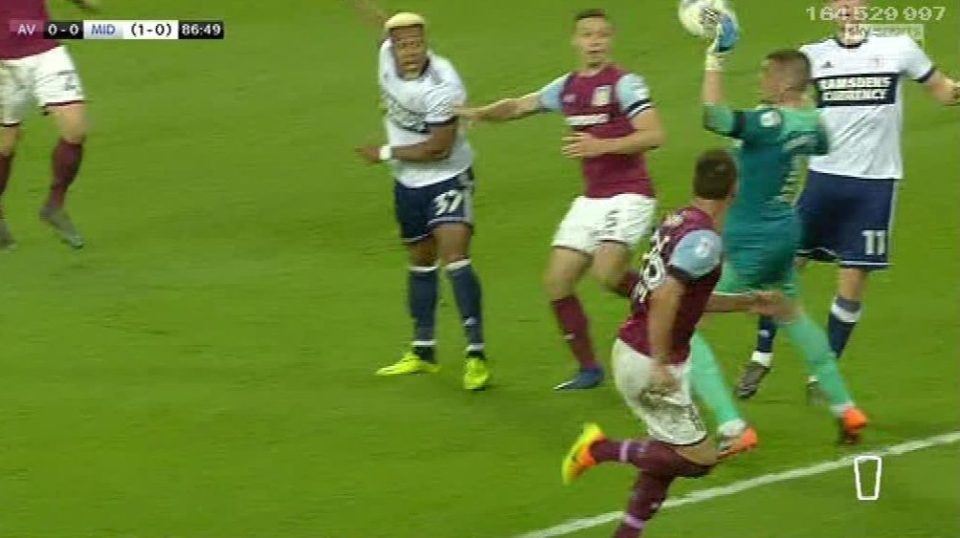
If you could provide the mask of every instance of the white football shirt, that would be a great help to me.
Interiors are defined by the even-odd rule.
[[[901,179],[903,175],[901,143],[903,119],[903,76],[924,83],[935,71],[933,64],[920,47],[908,36],[887,36],[869,35],[866,40],[856,45],[844,45],[834,38],[803,46],[800,50],[810,59],[817,98],[817,104],[830,137],[831,149],[828,155],[810,158],[810,169],[819,172],[868,179]]]
[[[404,79],[398,73],[389,38],[381,46],[379,56],[379,82],[384,106],[386,110],[384,121],[388,142],[392,146],[406,146],[421,143],[429,139],[431,126],[444,125],[456,121],[455,108],[466,102],[466,89],[453,65],[447,59],[432,53],[428,53],[428,63],[420,77],[410,80]],[[441,182],[457,176],[472,166],[473,153],[461,126],[449,158],[441,161],[418,163],[391,160],[395,178],[404,185],[410,187],[422,187]]]

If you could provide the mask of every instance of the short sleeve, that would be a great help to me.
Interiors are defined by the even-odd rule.
[[[456,109],[459,99],[458,92],[450,84],[442,84],[430,90],[425,96],[426,111],[425,122],[431,126],[440,126],[452,124],[457,120]]]
[[[673,250],[669,264],[668,273],[686,283],[698,280],[709,274],[720,265],[722,253],[722,241],[719,235],[711,230],[696,230],[685,235],[679,242]]]
[[[726,136],[731,136],[734,131],[736,124],[738,112],[725,105],[719,104],[705,104],[703,112],[703,124],[706,129],[712,132]]]
[[[754,110],[735,112],[734,129],[730,136],[753,144],[767,144],[777,142],[781,137],[784,121],[783,115],[779,110],[772,108],[763,108]]]
[[[900,36],[903,42],[900,71],[919,83],[925,83],[935,73],[936,69],[932,62],[927,55],[913,39],[907,36]]]
[[[539,93],[540,106],[545,110],[554,111],[562,111],[562,94],[569,75],[564,75],[552,81],[542,88]]]
[[[645,81],[641,76],[634,74],[626,74],[619,79],[615,87],[617,98],[620,104],[621,110],[628,118],[632,118],[653,106],[651,101],[649,89]]]
[[[781,135],[784,121],[783,114],[775,108],[764,108],[746,111],[732,109],[725,105],[707,104],[704,108],[704,126],[710,131],[749,143],[760,144],[767,144],[777,142]]]

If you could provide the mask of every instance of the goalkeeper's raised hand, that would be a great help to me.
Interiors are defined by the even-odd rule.
[[[716,25],[716,37],[710,44],[707,50],[706,59],[706,69],[710,71],[718,71],[722,70],[723,58],[734,49],[740,38],[740,31],[738,23],[730,14],[721,11],[716,14],[718,19]]]

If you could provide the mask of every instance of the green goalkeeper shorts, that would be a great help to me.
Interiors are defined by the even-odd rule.
[[[740,294],[752,291],[771,290],[780,290],[788,297],[795,298],[799,295],[799,287],[797,271],[792,265],[779,280],[766,280],[749,277],[756,273],[751,270],[746,278],[742,277],[733,264],[728,261],[723,266],[721,279],[713,292],[720,294]]]

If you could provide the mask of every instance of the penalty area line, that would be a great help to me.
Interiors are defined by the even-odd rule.
[[[881,456],[895,456],[930,448],[960,442],[960,430],[926,438],[913,440],[872,451],[848,456],[835,460],[827,461],[804,467],[768,474],[722,486],[693,491],[683,496],[667,500],[660,509],[667,509],[706,501],[721,497],[732,495],[761,486],[813,476],[852,466],[855,458],[866,455]],[[518,535],[513,538],[550,538],[568,535],[579,531],[604,525],[620,520],[623,516],[622,511],[614,511],[590,517],[572,519],[555,526]]]

